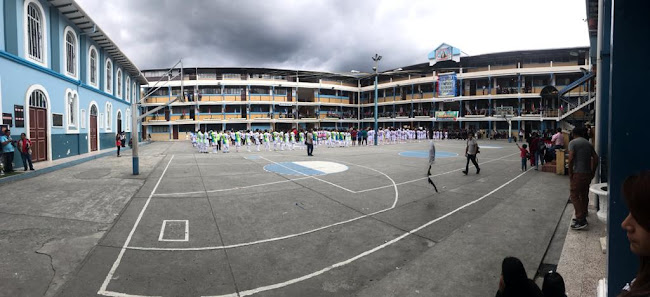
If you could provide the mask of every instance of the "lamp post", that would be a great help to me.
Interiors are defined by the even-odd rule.
[[[373,68],[375,75],[375,80],[374,84],[375,90],[374,89],[375,94],[374,107],[374,145],[377,146],[378,144],[378,89],[378,62],[381,60],[382,56],[375,54],[376,55],[372,58],[374,62],[375,63]]]

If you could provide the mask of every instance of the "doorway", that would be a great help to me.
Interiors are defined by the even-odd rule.
[[[89,128],[89,131],[90,151],[97,151],[98,149],[97,134],[98,136],[98,112],[97,107],[96,105],[92,105],[90,111]]]
[[[29,100],[29,134],[31,139],[33,155],[32,154],[33,162],[43,161],[47,160],[47,147],[48,143],[47,132],[47,99],[45,94],[41,90],[36,90],[31,93]]]

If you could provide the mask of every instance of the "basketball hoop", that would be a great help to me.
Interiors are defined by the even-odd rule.
[[[508,141],[512,143],[512,119],[514,116],[514,107],[510,106],[502,107],[504,106],[500,107],[496,107],[495,109],[495,113],[496,117],[501,118],[502,118],[506,121],[507,121],[509,129],[508,136]]]

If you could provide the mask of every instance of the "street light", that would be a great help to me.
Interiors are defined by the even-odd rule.
[[[381,60],[382,56],[375,54],[376,55],[372,58],[374,62],[375,63],[373,68],[375,75],[375,84],[374,82],[375,90],[374,113],[374,145],[377,146],[378,144],[378,89],[378,62]]]

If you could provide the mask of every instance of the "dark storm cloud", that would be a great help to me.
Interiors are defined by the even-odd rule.
[[[386,0],[382,1],[360,0],[311,1],[303,0],[270,1],[256,0],[218,1],[190,0],[177,1],[143,0],[114,0],[110,1],[78,0],[82,6],[136,64],[140,69],[169,67],[182,57],[186,66],[230,66],[267,67],[344,72],[352,70],[369,71],[372,66],[371,56],[377,52],[384,56],[380,68],[385,69],[426,62],[426,53],[442,42],[454,43],[454,37],[437,33],[450,16],[446,13],[439,15],[435,12],[450,9],[445,2],[419,1]],[[468,34],[467,39],[477,39]],[[462,35],[462,28],[456,28]],[[462,48],[464,44],[454,44]]]

